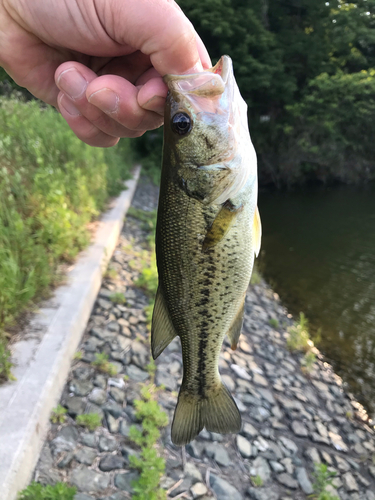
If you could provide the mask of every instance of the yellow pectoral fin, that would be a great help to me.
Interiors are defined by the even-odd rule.
[[[151,346],[153,359],[156,359],[176,336],[177,335],[169,315],[162,292],[159,286],[157,291],[153,313],[151,332]]]
[[[223,205],[213,222],[211,227],[208,231],[203,242],[203,251],[216,245],[222,240],[229,230],[237,215],[243,208],[243,206],[235,207],[228,199]]]
[[[260,216],[259,211],[257,206],[256,208],[253,223],[253,234],[254,248],[255,256],[258,257],[260,251],[261,243],[262,229]]]
[[[241,333],[243,323],[244,313],[245,296],[244,299],[227,333],[228,338],[231,342],[231,348],[232,350],[236,350],[239,338]]]

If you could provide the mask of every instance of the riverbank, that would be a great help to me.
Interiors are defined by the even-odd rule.
[[[226,343],[221,352],[220,369],[224,381],[236,399],[244,422],[240,435],[222,436],[203,431],[198,438],[186,447],[186,456],[170,442],[170,426],[182,376],[182,359],[178,340],[172,342],[156,362],[156,385],[165,387],[158,394],[159,403],[169,418],[169,423],[162,435],[159,450],[166,460],[166,472],[160,484],[168,491],[169,498],[210,498],[238,500],[249,498],[257,500],[303,500],[313,493],[313,464],[324,463],[336,473],[330,492],[343,500],[375,500],[375,439],[373,430],[367,424],[367,416],[362,407],[349,395],[343,391],[341,380],[321,358],[316,361],[309,375],[305,375],[300,366],[300,355],[290,353],[286,344],[288,326],[292,326],[292,319],[274,292],[262,281],[248,289],[243,333],[237,351],[232,351]],[[106,278],[101,289],[61,398],[61,405],[67,408],[68,414],[65,424],[52,424],[34,475],[35,479],[45,484],[66,481],[79,489],[74,500],[124,500],[132,497],[130,481],[138,476],[129,465],[129,455],[138,451],[129,438],[129,426],[137,422],[133,403],[139,396],[141,385],[151,377],[145,368],[150,358],[145,310],[149,298],[136,286],[147,246],[148,232],[141,220],[128,216]],[[158,190],[144,181],[139,184],[133,203],[134,208],[150,211],[156,208]],[[76,415],[97,412],[102,422],[95,431],[89,432],[75,422]],[[118,375],[101,372],[91,364],[102,353],[107,354]],[[117,292],[123,293],[125,304],[112,301]]]

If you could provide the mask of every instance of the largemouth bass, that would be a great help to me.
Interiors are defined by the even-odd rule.
[[[153,358],[157,358],[171,341],[178,335],[181,339],[183,358],[183,379],[172,426],[172,441],[179,446],[190,442],[203,428],[218,433],[239,432],[241,425],[241,416],[232,396],[221,380],[218,368],[219,353],[226,333],[234,350],[237,345],[243,321],[245,295],[251,276],[254,258],[260,248],[261,228],[257,204],[257,163],[247,124],[247,107],[239,92],[234,76],[231,59],[224,55],[213,68],[200,73],[188,75],[167,75],[164,79],[169,88],[165,111],[163,160],[156,232],[156,251],[159,283],[153,315],[151,341]]]

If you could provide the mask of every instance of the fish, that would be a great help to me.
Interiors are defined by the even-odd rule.
[[[151,354],[155,360],[177,335],[180,339],[183,359],[183,377],[171,429],[171,441],[177,445],[187,444],[197,436],[204,427],[209,431],[223,434],[240,432],[241,416],[233,397],[221,380],[218,367],[219,356],[225,335],[230,339],[232,350],[236,349],[243,323],[245,296],[250,280],[255,256],[260,252],[261,225],[257,204],[257,157],[249,134],[246,103],[241,96],[234,77],[232,61],[229,56],[223,56],[214,67],[195,74],[164,76],[168,91],[165,108],[163,156],[155,241],[158,273],[158,285],[151,326]]]

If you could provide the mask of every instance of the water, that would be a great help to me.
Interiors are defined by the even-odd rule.
[[[260,270],[291,312],[296,316],[302,310],[311,322],[313,332],[321,327],[321,341],[318,346],[332,364],[335,370],[349,384],[349,388],[371,413],[375,413],[375,185],[364,188],[346,187],[304,189],[291,193],[280,193],[268,192],[260,193],[259,207],[263,225],[262,252],[259,260]]]

